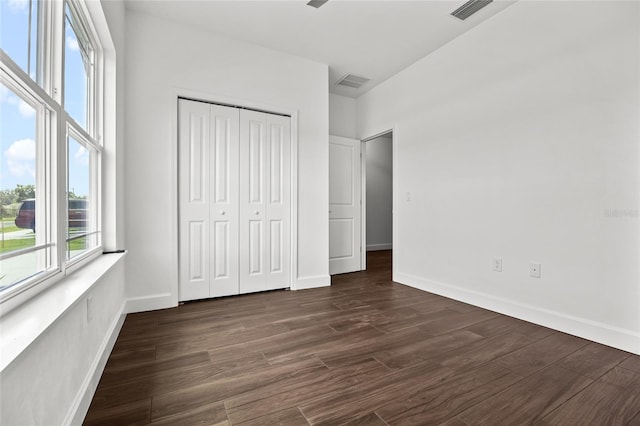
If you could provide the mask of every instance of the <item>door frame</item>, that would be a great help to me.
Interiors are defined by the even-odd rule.
[[[392,134],[392,190],[393,194],[392,199],[392,268],[394,268],[395,262],[393,262],[395,242],[396,237],[395,230],[395,198],[396,190],[395,186],[396,160],[395,128],[391,128],[377,133],[372,136],[361,139],[361,169],[362,173],[361,182],[361,197],[362,201],[361,210],[361,245],[363,249],[361,253],[361,269],[366,271],[367,267],[366,261],[367,257],[366,240],[367,242],[366,227],[366,214],[367,210],[366,203],[366,142],[388,134]]]
[[[179,302],[179,208],[179,148],[178,131],[179,127],[178,106],[179,97],[226,106],[250,109],[277,114],[291,116],[291,154],[290,159],[291,177],[290,188],[291,194],[290,216],[291,220],[290,245],[291,249],[290,258],[290,290],[297,290],[298,262],[298,231],[298,113],[298,109],[251,101],[205,92],[179,88],[174,88],[171,92],[171,135],[172,151],[170,171],[171,181],[170,193],[172,202],[170,207],[171,215],[171,227],[169,235],[172,249],[171,282],[170,294],[160,295],[169,297],[173,305],[177,306]]]

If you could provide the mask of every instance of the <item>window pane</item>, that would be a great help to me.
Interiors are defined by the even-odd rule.
[[[88,129],[87,125],[89,94],[89,79],[91,68],[90,58],[92,54],[88,43],[79,28],[79,22],[72,13],[68,5],[65,6],[65,59],[64,72],[65,76],[64,80],[64,105],[65,109],[76,122],[85,129]]]
[[[5,289],[33,275],[46,269],[45,250],[35,251],[15,256],[10,254],[38,245],[46,243],[46,232],[36,233],[40,227],[36,222],[36,217],[43,217],[45,206],[36,205],[37,181],[37,144],[36,140],[38,115],[35,109],[11,89],[0,83],[0,148],[2,169],[0,183],[0,239],[0,290]]]
[[[96,155],[95,151],[79,142],[76,138],[70,135],[68,145],[68,203],[67,216],[68,220],[67,247],[67,256],[68,260],[98,245],[98,236],[95,232],[97,228],[96,223],[96,212],[91,182],[91,170],[94,159],[92,157]]]
[[[37,81],[37,63],[38,21],[38,6],[39,4],[37,0],[0,0],[0,46],[33,80]]]

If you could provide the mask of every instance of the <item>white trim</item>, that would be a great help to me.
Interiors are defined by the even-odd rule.
[[[361,230],[361,240],[360,244],[361,248],[361,253],[360,270],[367,270],[367,251],[369,251],[367,244],[367,196],[366,198],[367,190],[367,153],[365,141],[361,141],[361,160],[360,158],[361,166],[361,181],[360,196],[361,204],[360,208]]]
[[[179,289],[179,237],[178,233],[179,223],[178,164],[178,101],[180,97],[218,104],[232,105],[290,116],[291,121],[291,231],[290,288],[295,289],[297,281],[298,263],[298,196],[298,109],[276,105],[256,102],[238,98],[234,98],[213,93],[175,87],[169,90],[171,106],[171,135],[172,151],[170,172],[172,177],[170,191],[172,203],[170,207],[171,217],[170,237],[173,263],[170,267],[171,285],[169,296],[172,304],[161,308],[150,308],[159,309],[178,305]],[[138,312],[129,309],[128,312]],[[157,298],[164,295],[150,297]],[[137,306],[136,302],[130,306]],[[144,302],[142,306],[148,306]]]
[[[290,183],[291,187],[290,200],[291,209],[290,214],[291,227],[290,238],[290,277],[291,289],[297,289],[298,271],[298,170],[299,166],[298,149],[298,110],[296,109],[291,111],[291,134],[290,157]]]
[[[177,300],[174,304],[174,301],[178,297],[171,293],[164,293],[147,296],[144,296],[127,299],[125,311],[127,313],[132,313],[150,311],[164,309],[178,306]]]
[[[373,251],[392,250],[392,243],[383,243],[381,244],[375,244],[367,245],[366,247],[366,252]]]
[[[180,209],[178,184],[179,178],[179,138],[178,131],[179,109],[178,104],[181,91],[177,90],[170,91],[171,113],[170,134],[171,132],[171,145],[170,168],[169,172],[172,179],[170,179],[170,197],[172,205],[169,207],[170,219],[169,235],[171,243],[171,256],[172,262],[169,266],[170,272],[170,293],[169,295],[171,306],[177,306],[179,302],[179,243],[179,232],[180,220],[179,213]],[[127,312],[134,312],[152,310],[148,309],[132,310],[132,308],[136,304],[132,302],[131,308],[129,306]],[[159,296],[149,296],[156,299]]]
[[[456,286],[398,272],[394,277],[394,281],[428,292],[451,298],[496,312],[547,327],[636,354],[640,354],[640,333],[598,322],[589,320],[542,308],[521,303],[480,292],[473,291]]]
[[[300,277],[296,280],[295,285],[291,287],[291,290],[302,290],[316,288],[327,287],[331,285],[331,279],[330,275],[317,275],[319,276]]]
[[[74,400],[65,417],[63,425],[82,425],[91,403],[101,377],[126,317],[125,308],[127,302],[123,302],[118,314],[112,323],[84,380]]]
[[[386,130],[385,130],[375,134],[375,135],[368,137],[362,139],[361,141],[364,143],[365,143],[372,140],[386,135],[393,132],[393,128],[390,129]]]
[[[398,192],[397,175],[397,162],[398,130],[398,126],[394,124],[390,129],[392,136],[392,247],[398,247],[397,236],[397,217],[396,212],[398,204],[397,197]],[[397,251],[392,249],[392,280],[393,280],[397,271],[396,266],[397,263],[395,257]]]

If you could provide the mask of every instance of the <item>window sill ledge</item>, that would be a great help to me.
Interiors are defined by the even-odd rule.
[[[0,319],[0,372],[2,372],[47,330],[52,325],[73,306],[80,301],[87,292],[126,255],[126,252],[121,254],[114,254],[102,255],[93,261],[64,278],[59,282],[27,302],[11,311]]]

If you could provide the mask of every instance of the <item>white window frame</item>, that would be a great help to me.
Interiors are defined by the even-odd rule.
[[[104,121],[104,90],[105,76],[104,51],[86,6],[81,0],[40,0],[37,56],[36,82],[4,52],[0,50],[0,77],[5,85],[26,98],[38,111],[37,117],[36,156],[38,198],[45,207],[40,209],[35,223],[45,224],[43,232],[49,245],[44,251],[50,264],[49,268],[0,292],[0,317],[96,258],[102,253],[102,171],[103,153],[102,138]],[[68,134],[95,151],[91,156],[90,177],[92,205],[97,236],[97,245],[76,257],[66,260],[67,245],[68,207],[67,197],[68,145]],[[67,4],[82,28],[80,37],[85,37],[92,48],[91,66],[94,70],[89,75],[87,101],[87,129],[82,128],[64,109],[64,98],[65,6]]]
[[[67,259],[66,254],[67,248],[67,244],[70,240],[68,233],[68,207],[62,221],[62,227],[64,230],[65,252],[64,259],[67,265],[72,265],[78,263],[84,258],[91,255],[94,250],[102,246],[101,239],[100,215],[101,207],[99,177],[101,174],[100,159],[102,155],[102,147],[97,145],[88,138],[85,133],[78,132],[78,128],[67,122],[65,138],[65,171],[69,171],[69,165],[68,140],[72,137],[75,141],[89,150],[90,160],[90,193],[88,201],[91,208],[91,217],[87,217],[87,222],[91,224],[83,234],[78,234],[70,239],[75,239],[83,236],[89,236],[96,235],[97,241],[96,247],[90,249],[83,253],[71,258]],[[65,172],[65,205],[68,206],[68,176]]]

